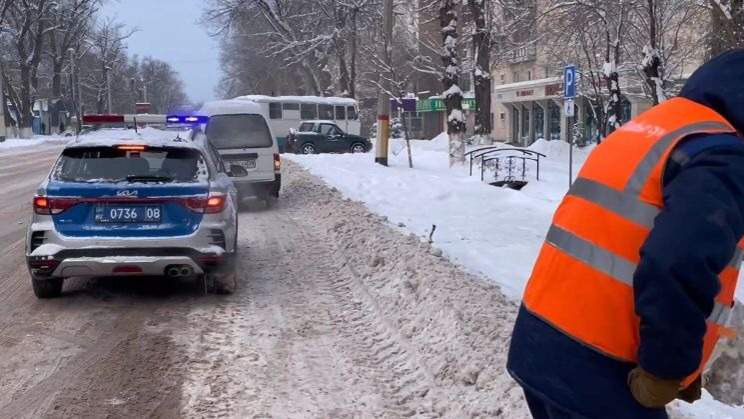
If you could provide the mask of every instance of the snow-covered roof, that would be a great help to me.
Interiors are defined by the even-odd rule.
[[[249,101],[236,100],[232,99],[233,100],[219,100],[205,103],[199,112],[199,114],[209,116],[229,114],[262,114],[264,113],[261,107],[256,103]]]
[[[308,104],[346,105],[351,106],[355,105],[357,101],[351,98],[333,97],[301,96],[279,96],[275,97],[262,95],[246,95],[235,98],[237,100],[241,100],[257,102],[261,103],[280,102]]]
[[[67,148],[98,147],[103,147],[115,145],[145,145],[153,147],[168,147],[200,149],[200,145],[189,140],[187,135],[182,132],[166,131],[149,127],[145,127],[136,132],[132,129],[103,129],[84,134],[67,144]]]

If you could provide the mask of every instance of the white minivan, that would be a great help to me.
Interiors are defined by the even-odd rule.
[[[268,116],[259,104],[250,101],[223,100],[206,103],[202,108],[200,114],[209,117],[208,123],[201,128],[208,144],[219,153],[227,166],[238,165],[247,170],[247,176],[232,178],[241,200],[258,199],[270,204],[271,200],[278,197],[281,186],[281,162],[277,142],[267,121]]]

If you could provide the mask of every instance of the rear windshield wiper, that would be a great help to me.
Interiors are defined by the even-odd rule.
[[[163,176],[147,175],[131,175],[126,177],[126,180],[131,183],[140,182],[162,182],[166,183],[171,182],[175,179],[172,177]]]

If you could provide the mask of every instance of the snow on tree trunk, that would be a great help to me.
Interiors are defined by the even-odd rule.
[[[442,0],[440,11],[440,22],[443,41],[442,59],[444,67],[444,74],[442,80],[444,89],[443,96],[446,108],[447,122],[447,131],[449,135],[449,158],[451,167],[465,162],[465,141],[466,121],[462,107],[463,93],[459,86],[459,77],[461,69],[458,54],[457,40],[458,36],[457,29],[458,22],[456,8],[459,4],[459,0]]]
[[[661,74],[662,60],[658,50],[650,46],[646,46],[644,49],[644,57],[642,63],[642,68],[645,75],[647,84],[652,98],[653,104],[656,105],[667,100],[664,90],[664,83]]]
[[[613,59],[604,63],[604,72],[607,84],[609,95],[606,114],[607,114],[608,133],[611,134],[622,125],[622,114],[621,91],[619,81],[619,74],[617,70],[617,64]]]
[[[493,144],[491,120],[491,86],[490,63],[491,38],[486,22],[486,9],[489,0],[467,0],[475,23],[475,32],[473,36],[473,48],[475,59],[473,74],[476,106],[475,133],[479,144]]]
[[[647,0],[647,8],[649,27],[648,39],[649,43],[644,47],[643,52],[642,69],[645,75],[647,84],[652,98],[653,104],[656,105],[666,100],[666,96],[664,90],[664,83],[661,75],[661,71],[663,64],[660,52],[657,48],[657,14],[656,12],[657,0]]]

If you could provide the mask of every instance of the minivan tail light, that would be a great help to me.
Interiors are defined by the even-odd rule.
[[[281,159],[280,154],[274,154],[274,167],[275,171],[280,171],[281,169]]]
[[[33,202],[34,210],[36,214],[43,215],[58,215],[80,203],[79,199],[75,198],[59,198],[40,196],[35,196]]]

